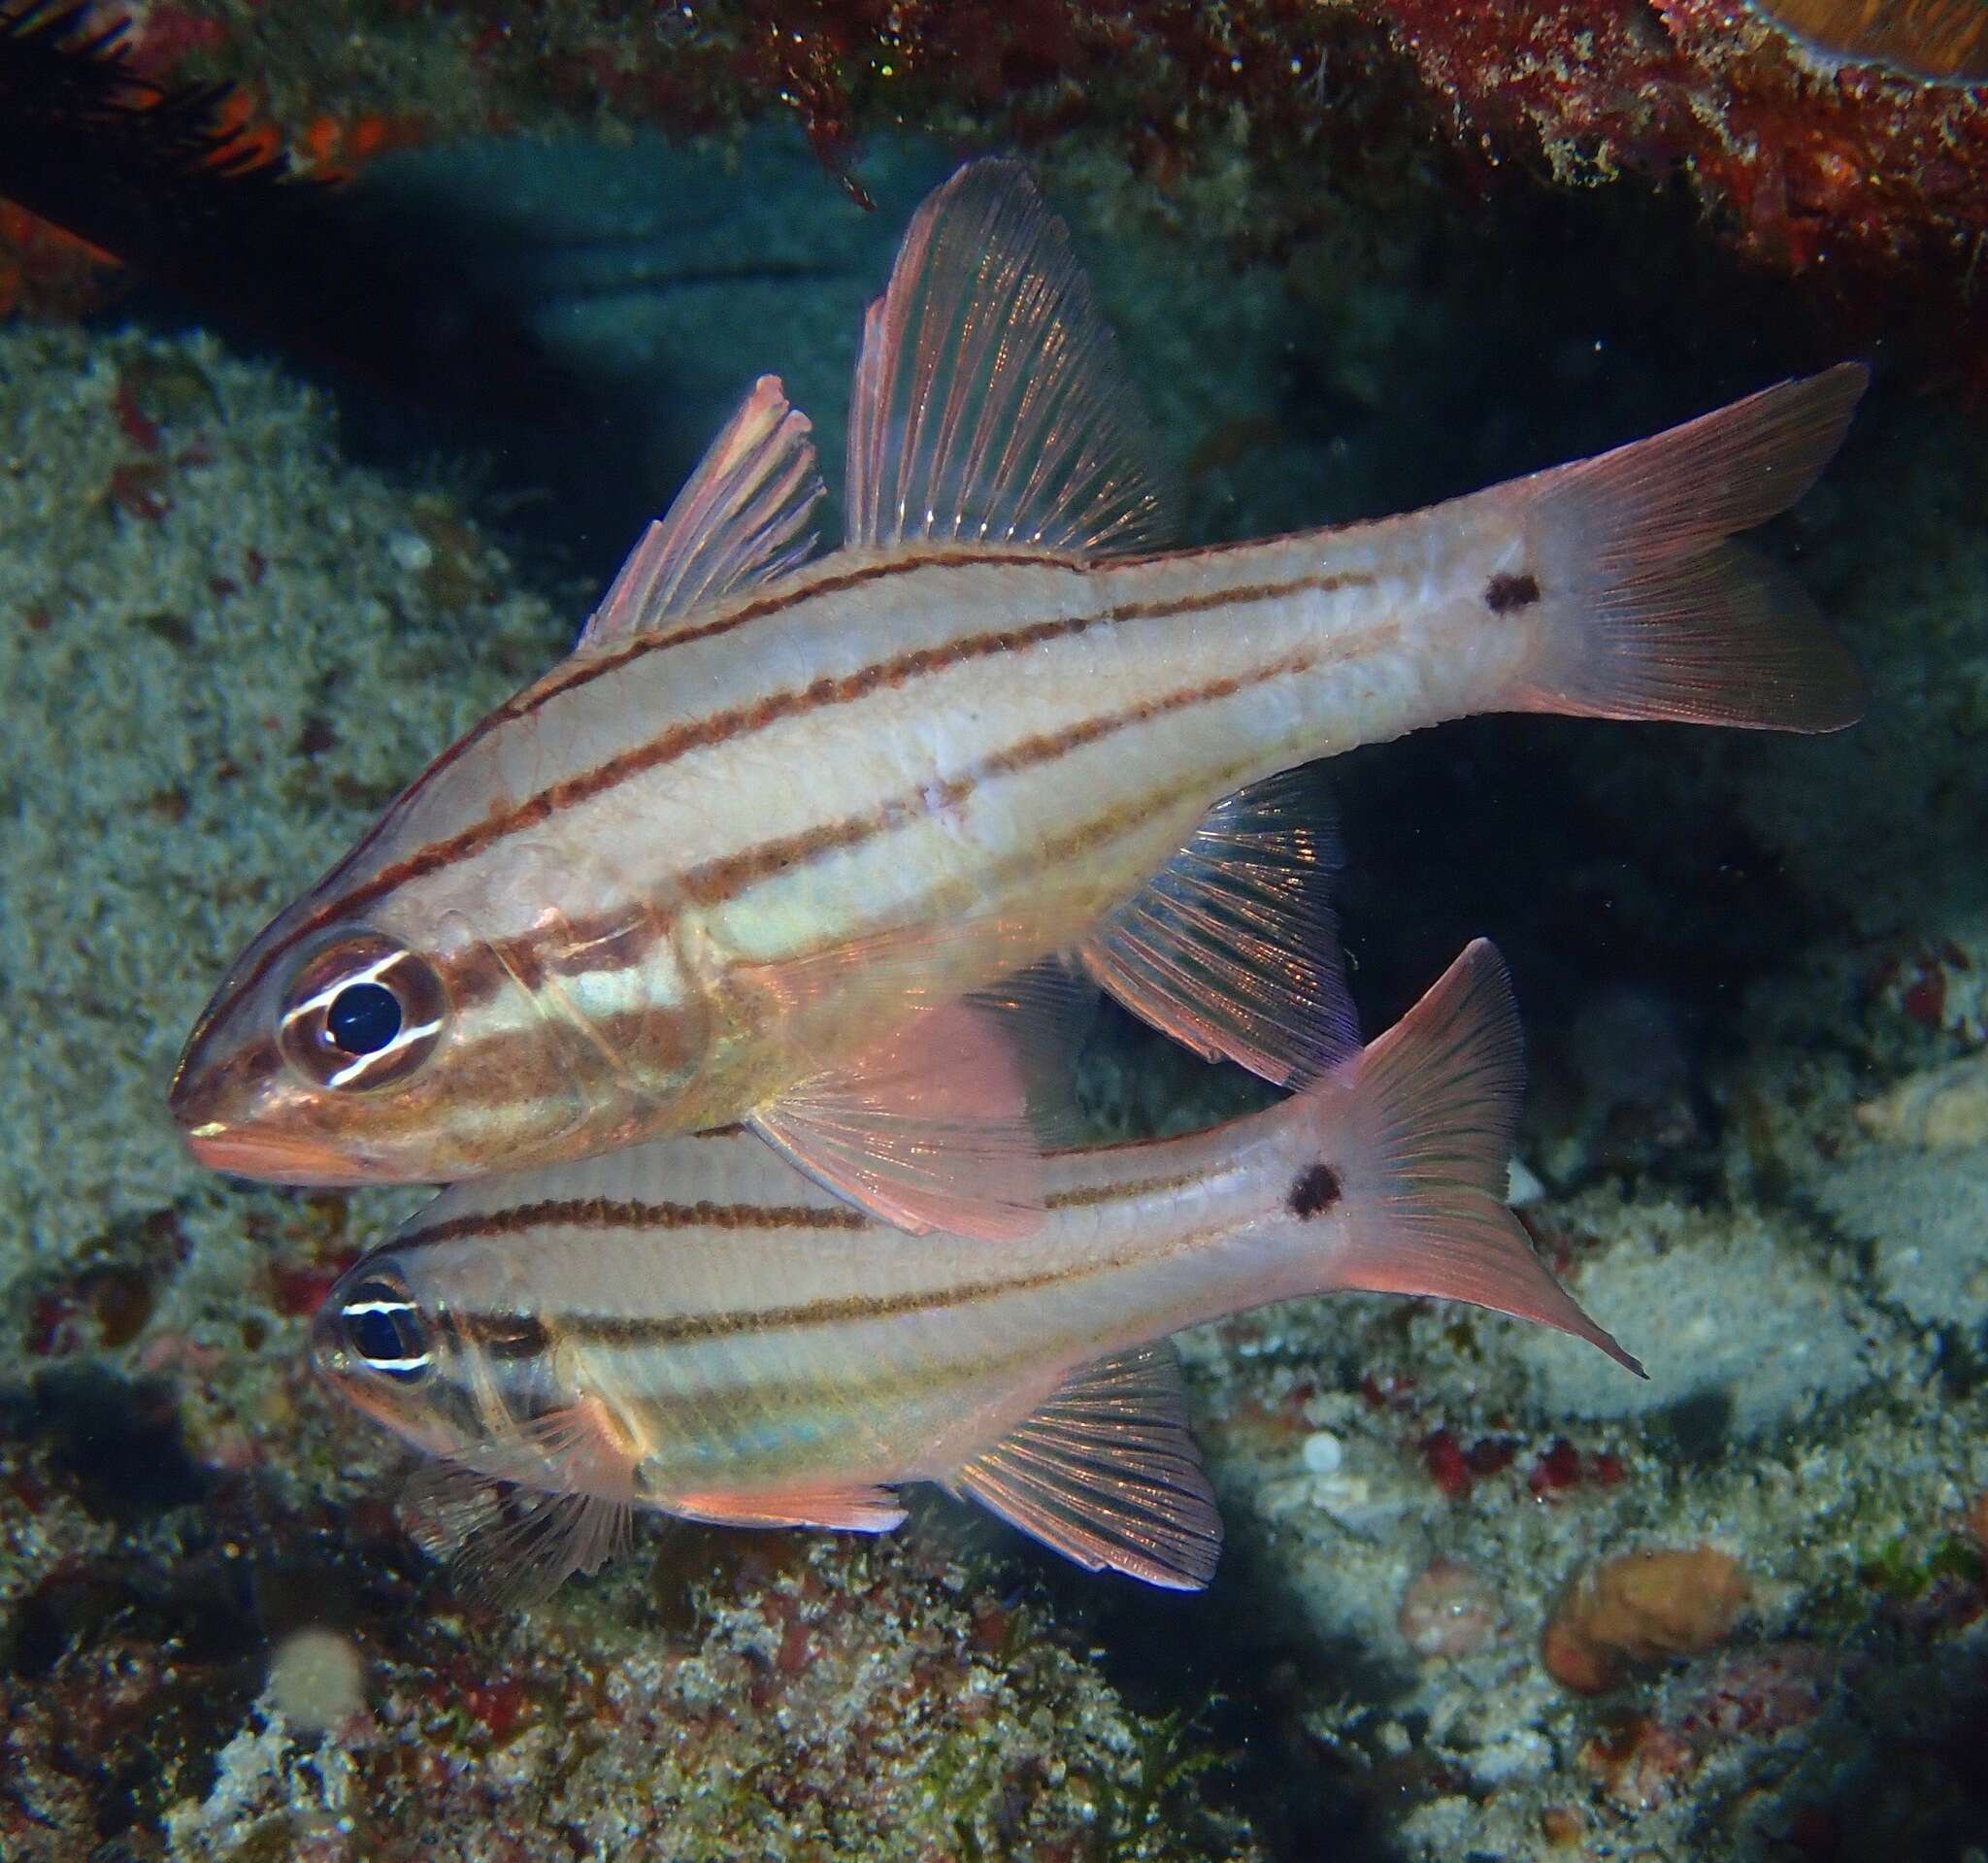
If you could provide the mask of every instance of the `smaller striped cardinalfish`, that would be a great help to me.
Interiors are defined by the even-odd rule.
[[[196,1157],[215,1168],[286,1182],[447,1181],[591,1155],[660,1135],[746,1120],[820,1181],[905,1229],[1012,1236],[1041,1220],[1042,1153],[1026,1116],[1028,1027],[1056,1010],[1022,1004],[1005,1028],[963,1001],[1059,952],[1158,1028],[1296,1086],[1350,1052],[1350,1035],[1319,1013],[1338,974],[1315,822],[1285,777],[1302,764],[1450,718],[1499,710],[1829,731],[1858,715],[1857,673],[1800,594],[1727,541],[1793,505],[1836,450],[1867,377],[1853,364],[1773,387],[1654,438],[1401,517],[1228,547],[1152,551],[1168,526],[1151,440],[1064,231],[1014,161],[970,163],[920,208],[862,335],[848,428],[845,548],[812,563],[807,522],[823,490],[805,418],[765,377],[621,571],[570,657],[447,749],[342,862],[254,939],[214,996],[182,1055],[171,1105]]]
[[[1188,1430],[1168,1334],[1187,1325],[1294,1297],[1350,1288],[1458,1299],[1563,1329],[1642,1372],[1541,1265],[1503,1198],[1521,1084],[1520,1032],[1502,959],[1478,940],[1393,1029],[1279,1106],[1185,1138],[1049,1155],[1044,1224],[1011,1246],[891,1229],[824,1191],[742,1129],[660,1140],[590,1161],[451,1186],[335,1285],[313,1325],[316,1367],[354,1405],[439,1461],[415,1477],[414,1531],[460,1561],[469,1586],[517,1602],[546,1595],[573,1571],[592,1571],[624,1542],[639,1508],[712,1522],[888,1531],[905,1518],[897,1485],[927,1480],[973,1500],[1090,1569],[1113,1568],[1163,1587],[1199,1588],[1212,1576],[1222,1528]]]

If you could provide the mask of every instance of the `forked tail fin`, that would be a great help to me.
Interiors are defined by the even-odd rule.
[[[1803,496],[1835,453],[1870,377],[1862,364],[1844,363],[1806,379],[1788,381],[1648,439],[1538,475],[1508,488],[1528,501],[1522,524],[1538,565],[1496,581],[1494,604],[1541,601],[1539,649],[1514,698],[1514,709],[1581,715],[1822,732],[1842,728],[1861,716],[1865,687],[1853,660],[1792,580],[1729,539],[1787,510]]]
[[[1322,1141],[1319,1160],[1292,1185],[1288,1208],[1300,1219],[1338,1207],[1344,1217],[1329,1274],[1331,1286],[1459,1300],[1556,1328],[1590,1342],[1640,1377],[1641,1365],[1588,1316],[1535,1255],[1525,1232],[1503,1201],[1522,1090],[1522,1036],[1506,968],[1494,946],[1482,939],[1473,942],[1411,1010],[1336,1076],[1289,1104],[1292,1118],[1314,1123]]]

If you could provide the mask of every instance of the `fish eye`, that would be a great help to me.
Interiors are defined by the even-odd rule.
[[[431,1053],[447,1015],[447,994],[437,971],[425,958],[381,934],[368,931],[346,935],[315,951],[299,966],[282,997],[278,1044],[289,1062],[314,1083],[346,1091],[381,1086],[407,1080]]]
[[[345,1301],[341,1314],[347,1347],[368,1370],[402,1382],[417,1382],[433,1368],[426,1326],[407,1292],[393,1281],[376,1277],[361,1281]]]

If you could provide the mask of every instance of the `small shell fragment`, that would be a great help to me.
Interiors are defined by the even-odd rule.
[[[1727,1636],[1750,1594],[1746,1577],[1734,1558],[1709,1547],[1632,1552],[1604,1562],[1567,1592],[1547,1625],[1541,1643],[1541,1663],[1555,1680],[1577,1693],[1604,1693],[1623,1680],[1632,1666],[1712,1648]]]
[[[1397,1622],[1404,1640],[1419,1656],[1453,1659],[1473,1653],[1491,1640],[1505,1624],[1501,1604],[1484,1579],[1473,1567],[1439,1558],[1408,1584]]]
[[[1918,1072],[1904,1079],[1887,1093],[1857,1107],[1858,1121],[1870,1135],[1887,1142],[1931,1150],[1960,1149],[1988,1143],[1988,1048],[1949,1063]]]

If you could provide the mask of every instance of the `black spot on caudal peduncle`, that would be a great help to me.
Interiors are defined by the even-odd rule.
[[[1302,1219],[1309,1219],[1332,1209],[1342,1197],[1342,1184],[1339,1175],[1330,1165],[1321,1160],[1305,1170],[1292,1183],[1287,1202],[1291,1214]]]
[[[1484,601],[1493,614],[1500,615],[1539,602],[1542,592],[1537,578],[1530,571],[1515,575],[1507,573],[1494,576],[1485,588]]]

